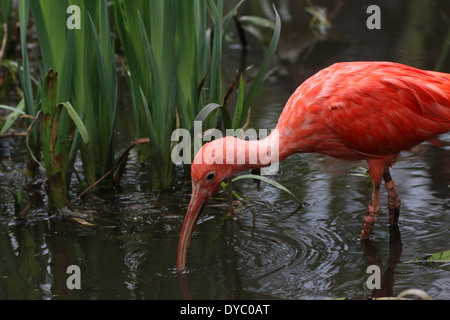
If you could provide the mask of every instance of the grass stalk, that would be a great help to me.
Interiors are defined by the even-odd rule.
[[[83,0],[54,0],[30,1],[20,0],[19,5],[23,64],[22,83],[24,90],[24,99],[26,112],[34,117],[40,109],[39,134],[31,134],[35,126],[31,126],[26,141],[41,147],[47,176],[47,192],[49,196],[49,207],[59,209],[66,204],[69,185],[76,155],[79,148],[85,171],[86,183],[92,183],[113,167],[113,129],[116,105],[116,77],[114,47],[111,38],[107,4],[106,0],[95,2]],[[29,10],[31,10],[36,28],[42,59],[42,72],[49,70],[45,75],[42,86],[38,86],[36,95],[34,99],[26,49],[26,34]],[[81,29],[74,30],[66,26],[67,9],[73,3],[81,8]],[[32,156],[37,162],[39,153],[37,152]],[[39,151],[32,144],[30,150]],[[89,136],[93,141],[89,143]]]
[[[63,207],[67,202],[67,190],[68,186],[66,180],[66,168],[65,163],[67,160],[67,138],[62,137],[65,141],[59,140],[59,133],[61,109],[57,107],[56,101],[57,91],[57,74],[50,69],[43,81],[41,106],[42,114],[40,118],[40,137],[43,148],[43,154],[47,178],[46,189],[49,199],[49,207],[52,209],[58,209]]]
[[[171,184],[172,163],[170,159],[171,144],[170,140],[171,134],[175,127],[175,107],[178,82],[177,74],[178,70],[179,53],[176,49],[177,29],[176,14],[179,1],[150,1],[136,0],[132,4],[128,1],[114,0],[114,9],[117,28],[127,61],[128,72],[127,80],[132,92],[133,107],[136,123],[137,138],[150,138],[150,146],[139,146],[139,157],[141,161],[147,159],[153,164],[150,170],[151,180],[151,188],[156,190],[166,188]]]
[[[223,50],[228,29],[243,1],[239,2],[229,13],[224,14],[224,0],[183,0],[161,1],[133,0],[135,1],[113,0],[112,5],[116,27],[126,60],[124,67],[127,82],[131,91],[136,130],[136,139],[149,138],[150,144],[139,144],[139,159],[151,161],[151,188],[155,190],[171,186],[172,162],[170,157],[173,145],[171,139],[172,132],[178,126],[191,129],[194,119],[201,115],[205,130],[216,125],[221,118],[226,127],[241,127],[248,118],[251,102],[262,81],[278,42],[280,23],[277,12],[273,37],[265,59],[247,94],[243,75],[236,76],[227,92],[223,72]],[[92,1],[84,0],[49,0],[33,1],[19,0],[23,65],[21,79],[24,90],[24,110],[34,118],[41,110],[40,131],[32,133],[34,126],[30,126],[30,133],[27,137],[30,143],[30,149],[36,150],[41,143],[49,182],[55,185],[55,190],[66,193],[72,172],[73,163],[79,149],[86,182],[90,186],[114,167],[114,144],[113,129],[116,112],[117,86],[114,45],[110,34],[111,26],[109,19],[107,0]],[[39,87],[34,98],[26,48],[26,32],[30,9],[36,26],[42,59],[42,78],[45,74],[43,88]],[[70,4],[81,8],[81,29],[75,30],[66,27],[67,8]],[[236,86],[239,90],[236,111],[231,119],[225,107],[202,108],[206,105],[223,105]],[[103,186],[110,187],[113,181],[109,176],[100,180]],[[56,208],[66,200],[63,196],[61,201],[53,201]],[[54,182],[56,175],[60,179],[59,183]],[[91,143],[82,142],[88,137]]]
[[[191,128],[194,120],[206,103],[223,104],[225,94],[222,71],[223,49],[226,31],[233,15],[223,16],[223,0],[211,0],[207,1],[197,0],[152,1],[136,0],[131,5],[129,1],[114,0],[115,17],[120,40],[127,60],[127,80],[132,92],[133,107],[136,122],[137,138],[149,137],[151,142],[150,146],[140,148],[140,161],[148,159],[151,163],[152,189],[162,189],[170,186],[171,180],[172,163],[170,159],[171,149],[171,135],[176,126],[176,114],[178,115],[180,125],[187,129]],[[205,127],[215,126],[221,114],[220,110],[216,110],[206,121]],[[214,27],[209,29],[209,23]],[[211,23],[207,20],[211,17]]]
[[[22,68],[19,69],[20,75],[20,79],[23,93],[24,107],[26,113],[34,118],[37,112],[37,104],[35,104],[34,100],[31,76],[27,48],[27,34],[30,6],[30,2],[26,0],[19,0],[18,3],[19,20],[20,30],[20,38],[22,58]],[[38,137],[38,130],[33,127],[29,137],[29,145],[32,151],[32,157],[37,158],[39,157],[40,149],[40,143]],[[26,173],[29,176],[34,176],[38,171],[39,167],[33,159],[27,162]],[[31,125],[31,120],[27,120],[27,125]]]
[[[113,143],[113,129],[116,112],[117,83],[115,65],[114,45],[110,35],[110,25],[106,0],[93,1],[79,0],[71,0],[70,5],[78,5],[81,9],[81,18],[83,27],[75,32],[75,46],[76,54],[74,59],[73,82],[74,105],[78,113],[82,115],[89,135],[92,140],[90,144],[81,143],[79,147],[85,176],[85,182],[90,185],[112,168],[114,162]],[[113,180],[109,177],[102,181],[100,187],[111,187]],[[72,152],[77,150],[76,145]]]

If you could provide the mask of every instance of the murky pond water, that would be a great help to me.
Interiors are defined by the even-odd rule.
[[[358,236],[372,188],[365,177],[350,175],[356,167],[367,167],[364,162],[347,162],[312,154],[294,155],[284,161],[274,179],[286,186],[309,205],[302,207],[288,195],[266,184],[242,179],[235,185],[237,192],[245,198],[242,204],[236,207],[237,220],[226,219],[226,196],[221,192],[211,199],[200,218],[188,252],[187,273],[181,278],[176,275],[176,254],[179,235],[190,195],[190,182],[184,180],[182,171],[177,169],[177,183],[172,189],[157,193],[149,192],[146,166],[136,162],[135,156],[130,161],[120,189],[107,193],[94,193],[83,198],[71,209],[84,215],[85,221],[47,216],[41,176],[24,184],[26,196],[34,203],[26,223],[17,225],[13,217],[14,207],[13,195],[7,190],[16,190],[22,166],[21,159],[2,159],[4,167],[0,172],[0,254],[0,299],[178,299],[185,298],[208,299],[319,299],[343,297],[362,299],[373,296],[395,295],[406,289],[417,288],[424,290],[436,299],[450,299],[450,268],[448,264],[430,265],[401,263],[433,253],[450,249],[450,133],[440,137],[443,147],[425,144],[404,155],[394,168],[393,175],[403,201],[399,228],[387,225],[386,192],[382,192],[382,212],[369,240],[360,242]],[[312,35],[307,25],[309,17],[300,6],[290,2],[290,14],[284,14],[281,40],[278,57],[271,74],[254,104],[251,126],[255,128],[273,128],[287,98],[301,82],[320,69],[336,61],[367,60],[392,60],[430,69],[436,66],[449,28],[448,17],[450,10],[448,1],[372,1],[382,8],[382,30],[367,30],[365,7],[337,0],[327,7],[333,14],[333,29],[326,39],[319,40]],[[381,290],[369,290],[366,283],[368,265],[381,265],[382,285]],[[81,290],[71,290],[66,286],[68,265],[79,265],[81,273]],[[442,63],[442,71],[450,72],[450,57]],[[248,60],[261,58],[251,50]]]

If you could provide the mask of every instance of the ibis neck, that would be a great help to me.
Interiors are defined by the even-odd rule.
[[[272,131],[270,135],[263,139],[259,140],[240,140],[237,150],[237,163],[245,157],[245,166],[248,168],[259,168],[268,166],[279,162],[289,156],[291,152],[285,148],[282,140],[276,131]],[[246,153],[242,154],[243,150]]]

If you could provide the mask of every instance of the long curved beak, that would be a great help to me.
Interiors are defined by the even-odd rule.
[[[185,270],[185,266],[187,251],[189,245],[199,216],[202,209],[209,197],[208,193],[193,185],[192,196],[189,204],[180,236],[177,257],[177,272],[180,273]]]

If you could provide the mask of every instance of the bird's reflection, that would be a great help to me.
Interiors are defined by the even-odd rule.
[[[181,298],[184,300],[195,300],[195,296],[194,295],[189,288],[188,279],[187,274],[183,273],[182,274],[178,274],[177,278],[178,282],[178,286],[180,291]]]
[[[400,261],[403,246],[401,240],[399,228],[397,224],[393,224],[389,226],[390,243],[389,241],[389,258],[386,265],[384,266],[381,258],[377,250],[369,238],[360,240],[363,253],[369,265],[376,265],[380,267],[381,273],[380,289],[373,289],[370,295],[370,298],[384,297],[390,297],[394,296],[394,277],[396,266]],[[189,287],[188,280],[188,274],[184,273],[178,275],[178,285],[180,292],[181,298],[185,300],[194,300],[196,299]]]
[[[361,246],[364,254],[367,260],[370,265],[376,265],[380,267],[381,273],[380,289],[373,289],[371,296],[372,298],[383,297],[391,297],[395,295],[393,293],[395,268],[400,261],[403,246],[402,245],[399,228],[397,224],[393,224],[389,226],[390,239],[389,248],[389,258],[386,267],[384,268],[380,257],[376,249],[370,239],[361,239]]]

